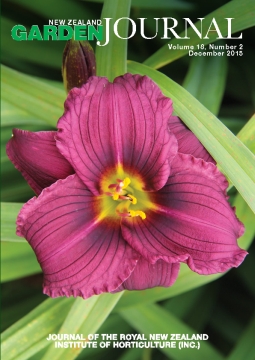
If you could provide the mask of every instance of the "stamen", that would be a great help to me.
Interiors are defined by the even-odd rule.
[[[117,185],[115,184],[110,184],[108,187],[109,189],[116,188]]]
[[[130,194],[127,195],[132,204],[135,204],[133,205],[137,204],[137,198]]]
[[[132,218],[133,217],[140,216],[142,219],[143,221],[146,217],[146,215],[143,211],[137,210],[138,211],[131,210],[130,209],[129,214]]]
[[[119,195],[119,199],[124,200],[130,200],[130,197],[129,196]]]
[[[122,189],[124,189],[128,187],[128,186],[131,182],[130,178],[126,177],[123,181],[123,184]]]
[[[116,190],[117,193],[120,193],[122,190],[122,185],[120,184],[118,185],[117,185],[115,190]]]
[[[119,193],[115,192],[114,192],[112,196],[113,198],[113,200],[118,200],[119,198]]]

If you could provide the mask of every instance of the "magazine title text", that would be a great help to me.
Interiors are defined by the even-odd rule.
[[[67,20],[49,20],[49,25],[44,25],[41,32],[38,25],[33,25],[28,29],[23,25],[16,25],[12,28],[11,33],[13,40],[18,41],[47,40],[57,41],[61,40],[66,41],[72,39],[81,41],[84,40],[97,40],[97,45],[104,46],[108,44],[110,40],[110,34],[112,33],[119,38],[124,39],[130,39],[139,31],[141,37],[148,40],[153,39],[158,36],[167,40],[174,38],[181,40],[185,40],[195,36],[201,39],[208,39],[216,34],[216,39],[242,39],[242,33],[236,37],[232,37],[232,25],[235,19],[233,18],[224,18],[224,24],[221,20],[220,25],[214,17],[208,24],[208,20],[204,23],[205,18],[198,18],[195,24],[188,18],[183,18],[185,30],[180,36],[176,31],[178,24],[178,20],[172,17],[154,18],[155,24],[155,33],[152,37],[145,33],[146,22],[147,18],[138,18],[137,21],[127,17],[118,18],[113,24],[112,18],[104,18],[103,21],[99,20],[87,20],[89,21],[71,19]],[[124,21],[129,23],[129,33],[126,37],[119,29],[119,24]],[[163,33],[159,34],[159,22],[163,22]],[[224,26],[224,32],[220,27]],[[222,35],[226,33],[226,36]]]

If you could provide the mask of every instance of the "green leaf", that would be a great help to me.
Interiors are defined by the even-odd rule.
[[[124,311],[120,312],[121,316],[131,325],[135,328],[135,330],[146,335],[148,342],[149,340],[149,334],[167,334],[169,339],[169,334],[186,334],[191,335],[197,333],[193,329],[189,327],[170,313],[159,306],[154,304],[138,306],[130,308],[128,312]],[[224,357],[207,341],[200,341],[200,346],[199,350],[196,348],[184,348],[180,350],[178,347],[178,341],[176,341],[176,348],[161,348],[159,349],[171,359],[182,360],[193,359],[195,354],[196,360],[202,360],[207,359],[220,360]]]
[[[82,4],[78,2],[75,2],[71,0],[59,0],[54,3],[50,0],[40,0],[34,1],[26,0],[22,0],[22,5],[25,8],[40,14],[41,16],[46,18],[48,22],[48,19],[64,19],[68,20],[69,19],[77,19],[77,14],[82,14],[82,19],[93,19],[94,13],[90,6]],[[20,4],[21,2],[20,0],[13,0],[12,2],[16,4]],[[50,14],[50,18],[49,17]]]
[[[228,35],[228,24],[226,18],[233,18],[232,23],[232,33],[235,33],[255,25],[255,16],[254,18],[255,5],[254,0],[245,0],[241,1],[235,0],[229,2],[206,16],[203,21],[203,37],[206,34],[213,18],[215,18],[224,38]],[[181,57],[189,53],[189,49],[183,49],[169,50],[168,44],[166,44],[162,47],[144,62],[146,65],[156,69],[168,64]],[[200,39],[191,27],[188,27],[187,35],[191,39],[174,39],[169,43],[174,46],[179,45],[194,46],[194,51],[202,51],[197,49],[197,45],[203,44],[206,45],[210,43],[215,42],[218,35],[217,32],[209,32],[209,39]],[[200,31],[200,20],[195,25]],[[180,34],[181,38],[185,36],[185,31]],[[239,33],[236,37],[240,37]]]
[[[27,242],[24,239],[16,235],[16,219],[19,212],[23,204],[17,203],[6,203],[2,202],[1,205],[1,225],[2,223],[1,232],[1,241],[8,242]]]
[[[132,0],[132,2],[131,6],[133,7],[137,7],[143,9],[166,9],[185,10],[189,10],[195,7],[194,6],[194,5],[182,0],[158,0],[156,3],[155,0],[146,0],[148,1],[140,0]],[[83,0],[83,1],[99,3],[103,3],[105,1],[103,0]]]
[[[227,71],[227,56],[219,57],[195,57],[191,59],[189,70],[184,80],[183,87],[188,91],[198,100],[209,110],[214,114],[218,114],[224,93],[226,83]]]
[[[243,236],[238,239],[238,243],[240,247],[245,249],[247,250],[254,239],[255,235],[255,218],[254,214],[247,205],[247,204],[244,200],[240,194],[237,194],[233,202],[233,205],[236,209],[236,214],[237,216],[244,225],[245,227],[245,232]]]
[[[96,50],[97,70],[97,76],[106,76],[111,81],[117,76],[121,75],[127,72],[126,70],[127,48],[127,40],[122,39],[114,35],[112,26],[111,28],[110,26],[109,37],[110,40],[108,45],[102,46],[97,46]],[[105,25],[105,21],[104,18],[111,18],[111,25],[118,19],[124,17],[128,17],[129,15],[131,0],[121,1],[123,0],[105,0],[101,17],[103,25]],[[123,20],[119,22],[118,29],[119,35],[124,38],[127,37],[129,20]],[[101,43],[102,44],[106,43],[104,39]]]
[[[80,328],[83,323],[86,319],[89,313],[93,308],[99,297],[94,296],[89,299],[85,301],[81,298],[77,298],[74,302],[68,314],[58,333],[59,334],[73,334],[80,333]],[[62,359],[65,354],[66,349],[63,348],[57,349],[54,347],[54,343],[51,343],[51,345],[46,353],[42,359]]]
[[[38,263],[35,255],[32,249],[28,244],[25,239],[21,238],[16,235],[16,221],[17,215],[22,205],[23,204],[7,203],[1,203],[1,271],[1,281],[7,281],[19,278],[36,273],[41,272],[41,269]]]
[[[235,346],[231,353],[227,358],[227,360],[238,360],[242,359],[249,360],[254,360],[255,356],[255,344],[254,340],[255,328],[255,314],[254,314],[250,323]]]
[[[25,124],[28,125],[34,126],[35,124],[39,126],[45,126],[45,122],[38,119],[34,116],[30,114],[26,111],[12,104],[8,101],[6,100],[2,100],[1,105],[1,115],[2,119],[1,123],[1,127],[5,127],[14,126],[19,127]]]
[[[66,95],[64,90],[61,90],[54,86],[42,81],[8,68],[2,65],[1,67],[2,79],[2,98],[7,102],[17,107],[31,117],[31,116],[52,126],[55,127],[58,119],[63,113],[64,108],[63,106]]]
[[[255,253],[251,252],[249,255],[248,260],[243,263],[241,268],[239,270],[238,274],[242,283],[253,296],[255,297],[255,284],[253,275],[251,275],[255,273]]]
[[[194,5],[187,2],[188,1],[170,0],[157,0],[155,3],[155,0],[145,0],[147,1],[141,0],[132,0],[132,7],[137,7],[143,9],[143,8],[150,9],[155,9],[157,10],[162,9],[189,10],[195,7],[194,6]]]
[[[208,287],[199,287],[201,288],[194,289],[183,294],[176,296],[165,301],[163,305],[164,309],[169,311],[175,314],[175,316],[181,319],[182,319],[186,318],[188,314],[190,314],[193,309],[200,298],[204,298],[206,289],[207,289],[208,292]]]
[[[29,282],[24,281],[20,281],[15,283],[10,282],[2,286],[2,292],[1,296],[2,306],[1,327],[4,331],[20,319],[45,300],[46,296],[42,293],[38,292],[33,288]],[[12,295],[15,288],[15,297]]]
[[[2,199],[4,201],[26,201],[34,195],[33,191],[31,189],[22,177],[21,174],[18,173],[16,169],[11,169],[14,170],[10,172],[7,177],[5,172],[6,168],[4,165],[4,167],[2,179],[3,183],[1,191]],[[12,164],[9,165],[12,166]]]
[[[40,65],[47,66],[53,68],[60,68],[62,59],[61,54],[64,47],[64,43],[59,41],[54,41],[54,47],[50,41],[16,41],[12,39],[11,35],[11,31],[14,26],[18,23],[3,16],[1,25],[2,55],[5,63],[11,61],[14,66],[16,61],[16,66],[20,66],[19,62],[23,63],[29,62],[31,68],[31,63],[36,65],[36,66]],[[31,27],[27,27],[28,32]]]
[[[163,74],[144,65],[133,62],[129,62],[128,66],[129,72],[136,74],[147,75],[158,84],[164,94],[173,100],[174,109],[177,114],[204,145],[223,170],[225,174],[232,182],[254,212],[255,212],[255,156],[244,146],[240,140],[236,137],[209,111],[198,101],[182,87]]]
[[[241,130],[238,134],[237,136],[255,155],[255,113],[251,118]]]
[[[3,282],[12,280],[20,278],[26,276],[41,272],[41,269],[38,263],[35,255],[33,251],[29,245],[25,243],[19,242],[13,243],[1,242],[1,281]]]
[[[141,291],[125,292],[119,303],[118,303],[114,311],[124,310],[130,307],[153,302],[159,301],[179,295],[215,280],[224,275],[223,273],[211,275],[200,275],[191,271],[185,264],[181,264],[181,269],[177,280],[173,286],[169,288],[157,288]],[[254,239],[255,235],[255,226],[254,215],[242,197],[238,193],[233,204],[236,208],[237,217],[244,223],[246,231],[242,237],[238,239],[239,246],[244,249],[248,249],[248,248]]]
[[[230,129],[232,133],[237,134],[242,128],[246,123],[246,120],[238,117],[222,117],[221,115],[220,119],[221,121],[225,126]],[[247,142],[245,142],[241,140],[244,144],[248,147],[246,143]]]
[[[195,329],[197,333],[202,333],[203,331],[210,322],[211,316],[215,308],[215,304],[217,303],[218,295],[218,285],[216,281],[214,284],[211,284],[204,287],[202,289],[204,292],[202,296],[198,300],[191,310],[188,315],[185,319],[188,323],[189,326]],[[171,312],[176,316],[175,310]],[[186,294],[183,294],[183,298],[184,298]],[[184,302],[187,301],[183,299]]]
[[[122,295],[122,293],[118,293],[116,294],[103,294],[98,296],[94,296],[86,300],[82,299],[76,299],[72,307],[61,328],[58,333],[72,334],[77,333],[83,334],[85,338],[90,334],[94,334],[104,322]],[[60,359],[66,360],[70,360],[76,358],[79,353],[84,349],[78,348],[56,349],[53,343],[43,358],[45,360],[49,359],[54,360]]]
[[[123,355],[118,358],[118,360],[145,360],[142,356],[144,350],[140,348],[133,348],[135,349],[130,349],[125,351]]]
[[[237,135],[237,136],[250,151],[254,154],[255,154],[255,140],[254,142],[255,136],[255,113],[250,120],[240,129]],[[224,125],[228,127],[228,129],[230,125],[230,130],[232,131],[240,126],[240,121],[237,120],[239,119],[235,119],[235,120],[230,122],[225,120],[226,121],[223,120]],[[234,184],[230,184],[228,188],[228,192],[230,190],[233,185]]]
[[[30,356],[49,344],[46,338],[50,333],[57,333],[59,326],[60,326],[74,301],[74,299],[68,298],[60,298],[56,299],[49,299],[45,301],[24,317],[8,329],[2,334],[2,355],[5,360],[19,359],[20,360],[29,358],[23,356],[23,352],[29,353]]]

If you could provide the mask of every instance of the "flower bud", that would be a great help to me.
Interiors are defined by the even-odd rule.
[[[63,53],[62,70],[62,75],[66,91],[68,92],[74,87],[80,87],[85,84],[90,76],[96,75],[96,62],[94,53],[93,49],[90,44],[86,41],[77,41],[73,40],[68,40]]]

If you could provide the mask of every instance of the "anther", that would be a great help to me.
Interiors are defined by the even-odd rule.
[[[130,194],[127,195],[132,204],[135,204],[133,205],[137,204],[137,198]]]
[[[129,212],[130,217],[134,217],[139,216],[142,218],[143,221],[146,217],[146,215],[143,211],[137,210],[138,211],[131,210]]]
[[[126,178],[123,180],[123,184],[122,189],[124,189],[128,187],[128,186],[131,182],[130,178],[126,177],[128,178]]]
[[[119,198],[119,193],[116,192],[112,195],[113,199],[114,200],[118,200]]]

